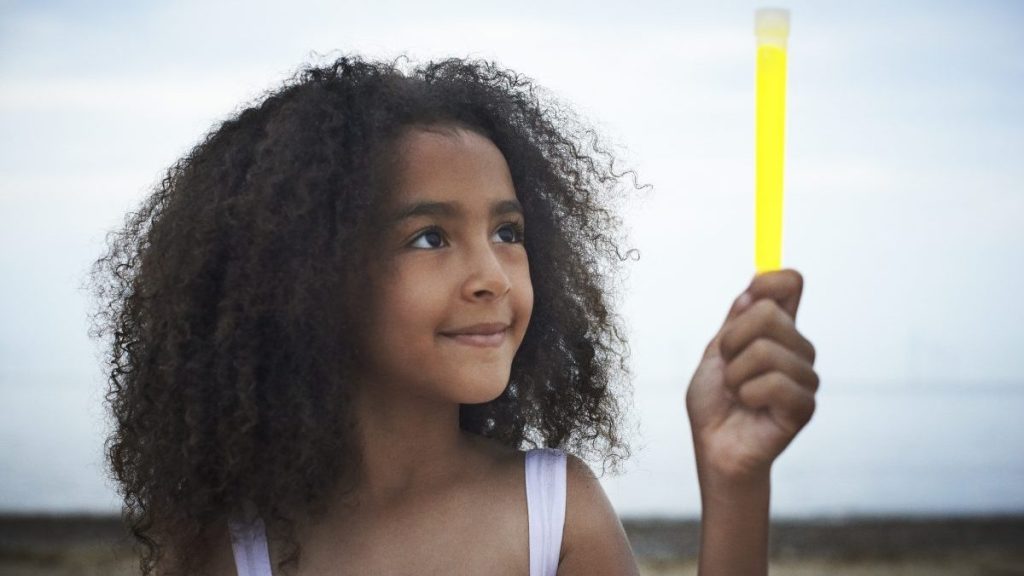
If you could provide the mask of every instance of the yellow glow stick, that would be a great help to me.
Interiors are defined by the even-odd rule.
[[[756,98],[756,210],[755,233],[755,263],[757,274],[781,268],[784,143],[787,43],[789,32],[789,11],[780,9],[757,9],[755,19],[755,31],[757,39]]]

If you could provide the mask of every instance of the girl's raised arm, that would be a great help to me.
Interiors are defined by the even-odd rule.
[[[703,506],[699,569],[700,576],[748,576],[768,574],[768,539],[771,465],[813,415],[819,379],[813,368],[816,353],[813,345],[796,330],[795,322],[803,285],[802,275],[792,269],[757,274],[746,291],[735,301],[723,325],[709,345],[687,391],[687,409],[691,424]]]

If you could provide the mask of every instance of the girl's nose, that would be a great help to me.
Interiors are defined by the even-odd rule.
[[[511,290],[511,280],[503,262],[492,246],[477,249],[470,255],[468,264],[469,274],[463,285],[463,296],[470,300],[485,298],[493,299],[502,297]]]

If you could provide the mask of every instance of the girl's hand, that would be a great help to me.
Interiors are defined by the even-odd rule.
[[[747,290],[734,303],[722,327],[709,344],[687,391],[686,400],[702,489],[728,490],[730,486],[741,487],[768,481],[772,463],[810,419],[814,411],[819,379],[813,368],[815,350],[812,344],[796,330],[795,321],[803,286],[802,276],[793,269],[757,274]]]

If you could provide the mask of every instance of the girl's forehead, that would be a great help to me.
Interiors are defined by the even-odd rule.
[[[469,203],[486,202],[502,197],[515,200],[516,196],[508,165],[502,153],[490,139],[471,130],[455,126],[430,126],[411,128],[396,143],[389,203],[391,210],[402,210],[410,203],[432,201],[457,203],[461,200]]]
[[[417,161],[430,160],[439,157],[459,157],[493,155],[496,153],[504,162],[504,158],[491,140],[473,130],[459,126],[447,125],[425,125],[409,127],[397,140],[396,150],[400,167],[407,167]]]

